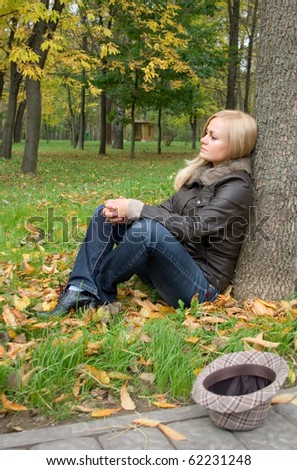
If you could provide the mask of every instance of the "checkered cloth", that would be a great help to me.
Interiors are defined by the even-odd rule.
[[[240,431],[253,429],[262,425],[267,415],[272,398],[281,387],[286,379],[288,371],[288,365],[280,356],[270,353],[254,351],[243,351],[224,355],[211,363],[199,374],[193,385],[192,396],[195,401],[208,409],[210,419],[218,426],[225,429]],[[222,387],[222,393],[219,392]]]

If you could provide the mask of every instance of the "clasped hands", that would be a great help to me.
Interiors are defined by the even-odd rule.
[[[117,199],[110,199],[105,202],[105,206],[102,211],[102,215],[106,218],[106,222],[115,223],[123,223],[127,221],[127,207],[130,200],[122,197],[121,197]]]

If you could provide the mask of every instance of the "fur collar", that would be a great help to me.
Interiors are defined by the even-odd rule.
[[[250,157],[245,157],[234,160],[229,160],[223,163],[216,166],[213,166],[210,164],[200,167],[196,172],[190,179],[187,184],[191,184],[198,181],[202,183],[205,186],[209,186],[215,183],[223,177],[228,175],[236,171],[245,171],[249,174],[251,174],[251,161]]]

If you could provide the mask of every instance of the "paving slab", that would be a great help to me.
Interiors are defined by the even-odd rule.
[[[195,404],[174,409],[150,411],[142,414],[135,412],[125,415],[101,419],[93,419],[78,423],[54,425],[45,428],[0,435],[0,449],[55,450],[200,450],[297,450],[297,405],[285,403],[272,406],[264,423],[260,428],[243,432],[233,432],[219,428],[212,423],[205,408]],[[136,428],[132,421],[137,418],[146,418],[157,420],[184,435],[188,439],[181,441],[174,440],[162,433],[158,427],[150,428],[141,426]],[[283,392],[297,394],[297,387]]]

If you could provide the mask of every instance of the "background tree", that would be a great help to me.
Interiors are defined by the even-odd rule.
[[[296,196],[297,192],[297,90],[296,86],[297,66],[296,52],[297,48],[296,35],[297,13],[295,1],[263,0],[262,5],[256,91],[256,116],[259,128],[259,136],[254,157],[254,209],[252,213],[250,232],[242,250],[235,279],[235,295],[240,298],[245,298],[257,296],[264,298],[285,298],[293,294],[297,286],[297,249],[296,236],[297,202]]]

